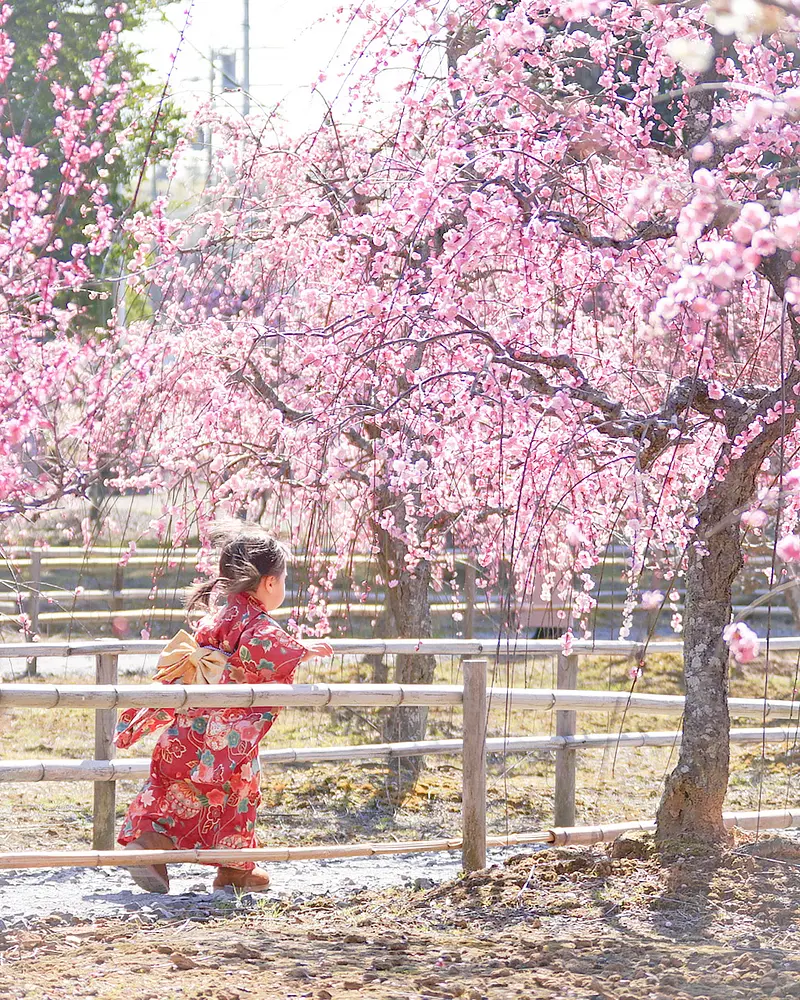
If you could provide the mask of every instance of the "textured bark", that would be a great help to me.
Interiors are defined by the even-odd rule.
[[[413,575],[405,568],[406,545],[382,530],[377,529],[380,546],[378,559],[382,574],[387,583],[386,607],[389,623],[390,633],[399,638],[428,638],[432,634],[429,595],[431,577],[431,565],[426,560],[418,564]],[[384,732],[385,739],[390,742],[424,740],[427,720],[427,708],[421,706],[392,709],[387,715]],[[395,683],[408,684],[432,683],[436,664],[435,657],[423,655],[397,655],[393,679]],[[423,758],[409,758],[408,763],[417,769],[422,766]],[[388,581],[396,582],[396,586],[388,587]]]
[[[763,454],[756,449],[735,465],[723,482],[716,482],[698,506],[697,542],[690,548],[687,567],[684,633],[684,676],[686,700],[681,747],[677,766],[667,780],[657,816],[657,839],[664,840],[685,837],[708,842],[720,842],[725,836],[722,814],[729,772],[728,647],[721,637],[732,617],[732,583],[743,566],[739,514],[754,495],[756,474]]]
[[[382,654],[364,656],[364,661],[371,669],[371,683],[382,684],[389,682],[389,666],[386,657]],[[375,625],[372,630],[372,637],[377,638],[389,638],[393,637],[391,632],[388,628],[388,617],[385,605],[378,614]]]
[[[722,481],[716,480],[698,506],[697,542],[690,547],[687,568],[684,631],[684,677],[686,698],[681,749],[677,766],[668,777],[657,815],[657,839],[662,840],[684,837],[714,843],[725,839],[722,813],[729,772],[728,646],[721,637],[732,616],[732,585],[743,565],[739,515],[753,500],[759,466],[782,431],[790,431],[794,417],[781,424],[772,424],[747,447],[745,454],[730,463]],[[712,137],[717,91],[710,89],[692,94],[682,135],[688,149]],[[744,412],[737,415],[731,406],[726,411],[730,438],[745,428],[757,413],[740,399]],[[709,166],[715,167],[728,151],[727,146],[715,139]],[[716,55],[724,57],[731,40],[712,32]],[[783,298],[785,275],[766,275],[779,297]],[[700,84],[719,80],[716,62],[697,79]],[[690,389],[693,408],[698,408],[694,388]],[[766,394],[760,402],[765,413]]]

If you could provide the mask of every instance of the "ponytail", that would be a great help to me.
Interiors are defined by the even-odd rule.
[[[217,585],[223,581],[223,577],[216,577],[214,580],[194,584],[189,590],[185,600],[186,611],[191,612],[197,610],[201,610],[207,612],[211,609],[211,601],[212,595]]]

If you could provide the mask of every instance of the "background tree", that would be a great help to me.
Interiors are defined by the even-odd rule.
[[[125,5],[111,4],[82,24],[88,33],[80,39],[81,58],[62,76],[58,71],[63,46],[57,25],[46,30],[39,53],[31,66],[33,41],[22,29],[23,42],[17,47],[12,32],[13,9],[8,5],[0,7],[0,95],[0,120],[4,138],[0,155],[0,311],[0,513],[6,516],[54,507],[66,496],[84,493],[101,472],[100,456],[124,449],[125,429],[104,421],[107,398],[114,392],[127,363],[114,325],[94,329],[83,303],[97,294],[96,278],[114,241],[119,190],[109,186],[125,132],[120,117],[130,101],[128,72],[114,70]],[[17,27],[33,24],[26,19],[36,4],[22,7]],[[63,5],[67,15],[75,13],[77,5]],[[43,110],[49,101],[49,128]],[[15,76],[16,55],[23,67]]]
[[[0,90],[4,102],[0,132],[5,139],[15,138],[44,155],[43,163],[34,170],[35,184],[43,190],[57,191],[67,150],[54,125],[53,87],[63,88],[64,99],[74,107],[86,109],[94,97],[91,66],[97,57],[97,42],[106,28],[108,3],[89,0],[27,0],[10,6],[4,29],[13,43],[13,62]],[[154,79],[136,37],[147,16],[159,6],[170,6],[162,0],[131,0],[116,7],[120,28],[104,86],[125,85],[125,99],[113,128],[121,135],[107,146],[102,157],[89,157],[83,164],[87,179],[107,188],[106,203],[117,220],[126,212],[146,170],[169,155],[178,137],[180,116],[170,99],[162,100],[163,82]],[[51,251],[68,260],[73,245],[85,243],[84,227],[97,223],[95,206],[84,190],[52,210],[61,247]],[[89,267],[98,280],[93,291],[107,292],[110,286],[103,281],[118,277],[124,251],[117,239],[105,254],[93,256]],[[112,300],[105,294],[89,299],[88,288],[77,294],[72,289],[70,301],[79,303],[85,327],[90,328],[109,319]],[[110,128],[95,140],[113,138]]]

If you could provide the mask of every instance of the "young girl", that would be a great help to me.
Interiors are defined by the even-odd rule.
[[[132,709],[121,714],[116,741],[118,746],[127,747],[146,734],[168,724],[154,748],[149,778],[130,806],[118,839],[126,847],[149,850],[236,848],[256,848],[255,825],[260,800],[258,747],[281,709],[273,707],[184,710]],[[208,612],[196,629],[196,644],[184,633],[194,656],[178,655],[176,668],[162,667],[155,677],[169,682],[205,680],[214,683],[292,683],[297,665],[318,656],[331,656],[332,649],[325,641],[298,642],[269,617],[284,601],[287,550],[257,526],[242,524],[228,534],[221,553],[218,578],[193,589],[187,602],[187,609],[206,608]],[[251,862],[219,867],[213,888],[232,886],[248,891],[265,891],[270,883],[268,873]],[[128,868],[135,882],[150,892],[169,892],[167,865]],[[212,595],[218,591],[228,599],[219,609],[213,608]]]

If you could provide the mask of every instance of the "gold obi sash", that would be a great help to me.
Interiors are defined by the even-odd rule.
[[[219,683],[228,658],[221,650],[210,647],[200,647],[193,635],[181,629],[169,642],[161,652],[157,665],[154,681],[163,683],[202,684],[215,684]]]

